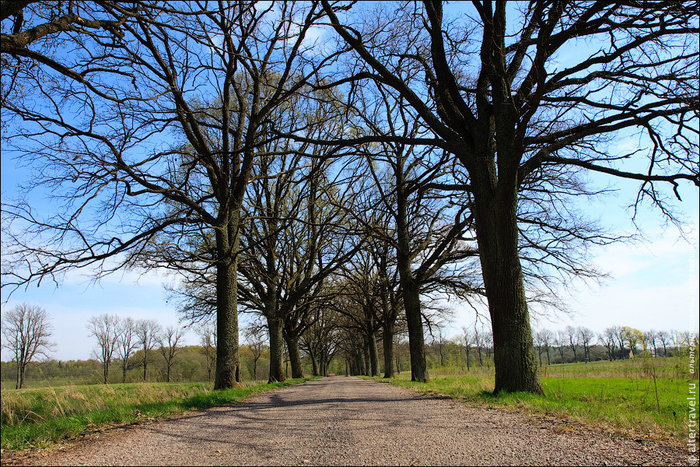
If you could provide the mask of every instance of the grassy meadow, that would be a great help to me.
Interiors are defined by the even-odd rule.
[[[134,423],[173,415],[192,409],[200,409],[229,404],[241,401],[251,394],[299,383],[312,378],[286,380],[280,383],[266,384],[259,382],[244,382],[243,387],[213,392],[211,383],[134,383],[103,385],[77,385],[24,389],[2,389],[1,421],[1,448],[11,450],[46,446],[62,439],[73,438],[102,427]]]
[[[691,383],[696,384],[695,393],[696,408],[698,403],[697,375],[688,374],[688,358],[670,357],[563,364],[544,366],[539,371],[545,396],[523,393],[493,395],[494,379],[493,369],[477,367],[468,372],[462,368],[433,368],[430,372],[430,380],[426,383],[410,382],[410,372],[405,371],[392,380],[375,379],[414,389],[424,394],[443,395],[481,406],[496,407],[559,420],[564,431],[577,429],[570,422],[597,427],[611,433],[635,438],[669,442],[678,445],[685,445],[688,439],[689,389]]]

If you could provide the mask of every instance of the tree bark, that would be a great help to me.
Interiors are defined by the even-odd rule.
[[[267,318],[270,337],[270,364],[269,383],[281,381],[284,381],[285,377],[283,366],[283,349],[284,345],[283,338],[283,322],[278,318],[273,316]]]
[[[482,271],[492,324],[494,352],[494,363],[496,372],[494,393],[504,390],[509,392],[522,391],[543,394],[539,381],[525,292],[523,276],[518,254],[518,232],[516,219],[517,199],[516,179],[513,179],[512,186],[499,186],[474,176],[472,170],[476,215],[476,230]],[[499,185],[508,181],[507,174],[499,174]],[[495,179],[494,173],[489,173],[491,180]],[[495,172],[495,167],[491,166],[489,172]],[[491,193],[485,194],[488,189]]]
[[[301,360],[300,350],[299,349],[298,338],[296,337],[285,336],[285,341],[286,341],[289,354],[289,359],[291,364],[292,370],[292,378],[303,378],[303,370]]]
[[[355,352],[355,370],[352,375],[361,375],[365,373],[365,364],[363,356],[363,352],[359,350]]]
[[[384,373],[384,378],[392,378],[395,376],[394,371],[394,365],[393,360],[394,356],[393,351],[393,341],[394,337],[393,326],[392,324],[385,324],[383,331],[383,339],[384,361],[385,366]]]
[[[368,348],[369,352],[370,366],[371,376],[379,376],[379,370],[378,355],[376,339],[376,331],[372,330],[368,336]]]
[[[217,254],[216,269],[217,277],[216,281],[217,321],[217,350],[216,368],[214,389],[225,389],[238,386],[241,380],[240,367],[238,333],[237,300],[237,267],[238,233],[239,212],[234,209],[228,224],[223,228],[215,228]]]
[[[319,372],[318,365],[316,359],[313,354],[313,352],[309,352],[309,354],[312,364],[312,375],[315,376],[319,376]]]
[[[409,235],[407,221],[407,197],[404,183],[402,162],[396,170],[397,186],[397,261],[400,283],[401,283],[408,328],[411,371],[411,380],[423,382],[428,381],[428,376],[425,351],[422,318],[419,291],[419,285],[415,279],[411,268]]]
[[[369,339],[367,339],[363,348],[363,358],[364,366],[362,374],[366,376],[370,376],[371,374],[370,349],[369,351],[370,344],[369,343]]]
[[[424,382],[428,380],[428,374],[425,353],[423,329],[419,295],[417,284],[411,279],[406,280],[403,284],[403,295],[406,312],[408,328],[411,374],[411,380]]]

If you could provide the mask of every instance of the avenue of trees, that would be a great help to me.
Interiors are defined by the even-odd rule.
[[[605,345],[611,358],[642,345],[663,346],[667,339],[625,329],[598,336],[584,328],[559,333],[531,331],[531,306],[558,308],[556,289],[576,278],[595,278],[601,274],[587,263],[587,247],[622,240],[575,210],[576,200],[601,196],[605,190],[586,183],[590,175],[638,183],[633,213],[649,205],[677,224],[673,204],[699,187],[698,22],[696,3],[563,2],[379,3],[328,2],[41,2],[3,2],[1,35],[3,143],[37,173],[26,193],[51,195],[51,212],[27,199],[3,200],[3,287],[10,291],[85,267],[97,278],[121,269],[168,268],[181,279],[171,292],[185,321],[216,324],[201,343],[217,390],[240,383],[239,313],[250,313],[269,335],[269,381],[284,380],[283,362],[289,362],[293,378],[303,375],[302,356],[311,358],[314,373],[325,374],[336,357],[344,359],[348,372],[380,374],[380,343],[385,377],[394,375],[396,336],[407,333],[412,380],[427,380],[426,332],[440,343],[446,300],[487,305],[496,391],[542,392],[537,372],[542,353],[569,346],[576,360],[589,361],[594,344]],[[168,369],[177,357],[178,329],[161,330],[155,322],[124,323],[103,315],[90,322],[106,382],[111,360],[121,359],[123,375],[131,352],[140,348],[145,381],[151,352],[160,348]],[[246,337],[260,342],[259,331]]]
[[[104,314],[91,317],[85,326],[94,350],[91,360],[59,361],[51,358],[55,346],[49,342],[51,324],[48,315],[35,305],[22,304],[4,314],[3,330],[26,329],[21,334],[27,342],[36,342],[44,337],[42,350],[22,359],[22,341],[4,338],[3,343],[10,352],[10,361],[2,363],[2,381],[20,387],[34,387],[38,385],[131,383],[136,382],[188,382],[213,381],[216,336],[213,322],[205,322],[190,328],[160,326],[156,321],[144,321]],[[319,314],[300,339],[300,363],[304,373],[314,375],[376,375],[382,372],[394,375],[410,369],[408,334],[404,324],[397,327],[399,331],[392,336],[391,346],[387,347],[381,331],[377,336],[376,361],[369,348],[356,345],[351,339],[357,339],[362,320],[344,319],[318,308]],[[687,331],[642,331],[626,326],[610,326],[598,334],[584,327],[569,327],[554,331],[544,329],[536,331],[534,341],[540,367],[564,363],[673,357],[687,358],[689,346],[697,346],[697,336]],[[424,349],[427,367],[439,372],[489,374],[494,368],[494,350],[492,337],[488,327],[477,322],[448,338],[444,326],[436,321],[430,329]],[[243,328],[241,349],[242,381],[268,380],[273,357],[265,321],[257,318]],[[149,329],[161,330],[155,335],[156,342],[146,355],[136,335],[144,322]],[[291,377],[293,370],[285,342],[282,352],[282,379]],[[199,345],[183,345],[184,332],[195,333]],[[640,366],[635,365],[628,370],[611,368],[606,371],[628,371],[635,377]],[[147,381],[143,374],[144,360],[148,366]],[[44,326],[27,325],[40,320]],[[683,364],[675,363],[676,368],[685,368]],[[388,348],[392,349],[388,355],[383,352]]]

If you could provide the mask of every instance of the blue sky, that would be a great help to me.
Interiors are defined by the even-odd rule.
[[[598,332],[611,325],[626,325],[645,330],[656,329],[698,330],[699,263],[698,189],[684,183],[680,188],[684,203],[673,203],[681,217],[686,219],[684,240],[674,226],[664,226],[665,221],[656,211],[649,209],[641,212],[636,221],[645,237],[631,244],[617,244],[591,250],[594,263],[612,276],[598,284],[573,283],[568,289],[560,291],[560,297],[567,305],[569,313],[543,313],[533,306],[534,327],[556,329],[571,325],[584,325]],[[58,287],[49,281],[16,291],[2,307],[3,311],[23,301],[45,308],[52,319],[56,349],[52,356],[60,360],[89,358],[94,346],[85,327],[89,317],[104,313],[113,313],[125,317],[154,319],[164,326],[179,324],[174,305],[166,303],[163,285],[175,279],[155,272],[150,272],[142,276],[132,271],[111,276],[93,284],[80,270],[67,275]],[[596,219],[615,233],[630,233],[636,228],[630,221],[631,211],[626,208],[634,199],[638,183],[597,176],[591,180],[597,186],[613,186],[618,192],[597,200],[587,201],[581,207],[589,217]],[[3,148],[0,158],[0,185],[3,201],[8,201],[17,195],[17,186],[33,177],[28,169],[18,167],[11,151]],[[450,303],[456,314],[447,329],[446,335],[454,335],[464,326],[472,326],[475,314],[467,305]],[[197,344],[197,337],[189,330],[185,335],[185,344]],[[46,206],[39,193],[34,194],[31,201]],[[313,37],[323,43],[322,32]],[[3,348],[2,359],[6,361],[9,357]]]

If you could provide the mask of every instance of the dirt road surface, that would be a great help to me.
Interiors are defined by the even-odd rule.
[[[334,377],[312,381],[256,396],[240,404],[197,412],[184,417],[92,435],[61,450],[49,450],[23,459],[25,463],[51,465],[381,465],[485,465],[492,464],[519,465],[544,464],[567,465],[670,464],[687,465],[687,455],[683,449],[626,439],[612,438],[593,430],[571,429],[558,422],[534,421],[515,413],[471,407],[456,401],[418,395],[407,389],[355,378]]]

